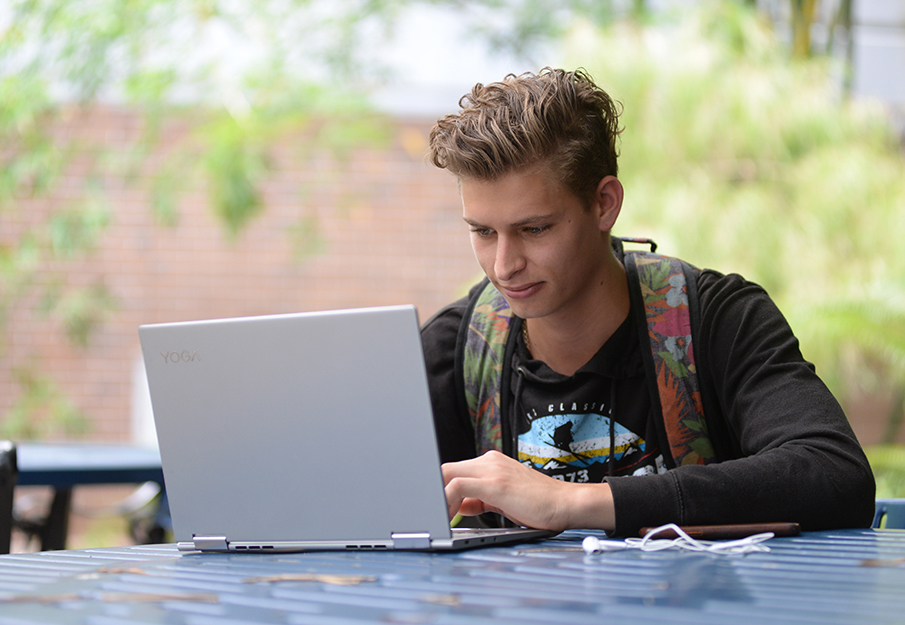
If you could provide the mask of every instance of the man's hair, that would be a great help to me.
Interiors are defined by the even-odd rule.
[[[462,111],[442,117],[430,132],[429,157],[436,166],[447,169],[461,180],[470,179],[493,181],[513,171],[539,165],[545,166],[571,191],[581,199],[592,197],[601,178],[618,172],[616,140],[621,131],[618,125],[619,110],[616,103],[582,70],[568,72],[558,69],[545,68],[538,73],[510,74],[503,81],[486,85],[478,84],[458,102]]]

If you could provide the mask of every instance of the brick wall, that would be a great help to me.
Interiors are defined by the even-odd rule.
[[[209,210],[203,189],[191,190],[179,199],[180,220],[175,228],[155,225],[145,185],[108,176],[103,180],[113,216],[99,248],[91,257],[65,265],[67,280],[71,285],[88,285],[101,280],[116,299],[117,308],[85,350],[70,346],[55,322],[35,314],[36,297],[26,298],[11,311],[0,368],[0,415],[5,414],[19,391],[10,371],[38,356],[41,370],[92,419],[91,439],[130,440],[135,364],[141,356],[136,327],[144,323],[407,303],[417,305],[422,321],[460,294],[480,273],[471,252],[453,177],[425,163],[423,156],[431,120],[407,120],[392,123],[393,143],[380,151],[360,151],[343,162],[323,156],[303,161],[292,149],[281,150],[262,189],[267,209],[233,242]],[[89,158],[75,164],[52,199],[24,203],[18,211],[1,215],[0,244],[9,244],[24,228],[83,193]],[[61,132],[101,137],[108,148],[128,148],[141,131],[132,115],[108,108],[71,121]],[[299,261],[286,230],[304,216],[316,221],[322,241],[319,252]]]
[[[33,361],[91,420],[90,439],[128,440],[134,437],[133,412],[146,401],[140,394],[144,382],[136,368],[140,358],[137,327],[146,323],[407,303],[417,305],[422,321],[463,292],[481,274],[470,248],[454,178],[423,162],[426,138],[433,121],[412,119],[391,122],[392,143],[383,149],[359,151],[343,162],[323,156],[303,159],[289,146],[279,152],[262,191],[268,208],[233,242],[210,212],[202,187],[184,194],[179,203],[180,218],[177,227],[157,226],[151,214],[146,184],[114,176],[103,179],[113,218],[96,253],[82,260],[45,268],[47,277],[64,268],[69,285],[89,285],[101,280],[116,299],[117,308],[85,350],[69,345],[57,323],[36,313],[38,302],[33,294],[10,311],[4,344],[0,340],[0,416],[5,415],[19,393],[12,371]],[[0,246],[12,244],[21,233],[73,199],[84,196],[92,159],[85,157],[75,163],[52,198],[24,203],[14,213],[0,213]],[[135,115],[106,108],[71,120],[58,130],[62,135],[101,140],[108,149],[126,151],[134,144],[141,130]],[[887,396],[862,395],[850,401],[847,412],[862,443],[878,442],[890,407]],[[322,243],[318,252],[302,260],[297,259],[288,231],[301,217],[316,221]],[[186,128],[172,128],[163,146],[184,136]],[[168,157],[165,146],[153,158],[159,161]],[[142,431],[147,432],[149,414],[139,411],[145,420]]]

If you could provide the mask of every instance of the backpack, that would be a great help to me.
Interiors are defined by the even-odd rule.
[[[649,243],[651,252],[625,251],[623,261],[627,274],[632,308],[641,335],[642,355],[653,408],[663,416],[657,425],[661,440],[668,441],[668,453],[663,453],[667,468],[690,464],[706,464],[717,460],[708,436],[694,356],[693,339],[700,325],[696,281],[699,269],[676,258],[655,254],[656,244],[648,239],[614,239],[613,246],[621,254],[623,242]],[[495,449],[514,457],[508,414],[509,410],[504,404],[510,396],[511,362],[522,320],[514,316],[506,301],[486,277],[471,296],[458,333],[455,368],[459,397],[465,401],[474,428],[476,449],[479,454]]]

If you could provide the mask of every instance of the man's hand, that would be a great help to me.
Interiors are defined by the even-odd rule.
[[[450,518],[458,514],[473,516],[486,512],[496,512],[521,525],[534,528],[560,531],[568,529],[614,529],[615,516],[609,484],[578,484],[561,481],[545,475],[499,452],[491,451],[477,458],[443,465],[442,470]]]

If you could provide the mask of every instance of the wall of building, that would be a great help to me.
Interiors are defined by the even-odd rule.
[[[852,78],[853,92],[860,97],[876,98],[888,104],[900,126],[900,130],[905,130],[905,0],[855,0],[853,7],[853,23]]]
[[[203,186],[185,193],[180,200],[177,226],[159,226],[151,214],[147,179],[109,176],[103,179],[112,218],[96,251],[82,260],[42,268],[46,283],[63,274],[70,286],[105,284],[117,305],[86,349],[69,344],[57,319],[39,315],[37,290],[11,308],[0,358],[0,415],[5,415],[20,393],[14,371],[31,364],[91,419],[88,439],[149,442],[153,437],[137,332],[139,324],[212,318],[409,303],[417,305],[422,321],[462,294],[481,274],[472,255],[454,178],[423,161],[431,119],[396,119],[389,122],[392,141],[384,148],[357,151],[344,162],[323,154],[303,158],[291,139],[274,156],[271,170],[262,188],[267,209],[233,241],[226,237],[221,223],[211,214]],[[23,204],[19,212],[0,215],[0,246],[11,244],[29,227],[86,193],[88,158],[76,162],[52,197]],[[74,120],[60,132],[101,139],[106,148],[123,153],[141,136],[137,117],[116,109],[100,109]],[[889,411],[888,398],[874,394],[853,399],[846,409],[863,443],[879,442]],[[316,222],[320,243],[315,253],[299,260],[288,233],[301,217]],[[163,146],[179,140],[186,129],[173,128]],[[168,158],[165,146],[155,158]]]
[[[35,313],[39,303],[34,293],[14,307],[7,322],[5,351],[0,356],[0,415],[5,414],[19,393],[13,370],[33,361],[91,420],[90,438],[128,441],[133,435],[137,384],[143,382],[135,370],[141,354],[136,330],[140,324],[172,321],[409,303],[417,305],[422,321],[463,292],[480,272],[471,251],[454,178],[423,161],[430,121],[409,120],[392,123],[393,140],[385,149],[357,151],[345,163],[325,155],[303,158],[290,140],[276,155],[262,190],[267,209],[232,242],[210,210],[203,188],[188,191],[179,201],[180,218],[176,227],[157,226],[149,206],[148,181],[106,176],[104,181],[112,219],[95,254],[64,266],[69,285],[105,284],[115,299],[116,308],[85,350],[68,344],[58,322]],[[15,214],[4,214],[0,244],[9,244],[27,228],[86,192],[85,165],[76,164],[52,198],[27,203]],[[73,121],[63,132],[103,138],[106,148],[126,150],[141,133],[135,116],[110,108]],[[315,220],[321,242],[317,253],[299,260],[288,233],[302,217]],[[60,267],[45,267],[48,282]],[[180,139],[178,127],[164,143]]]

